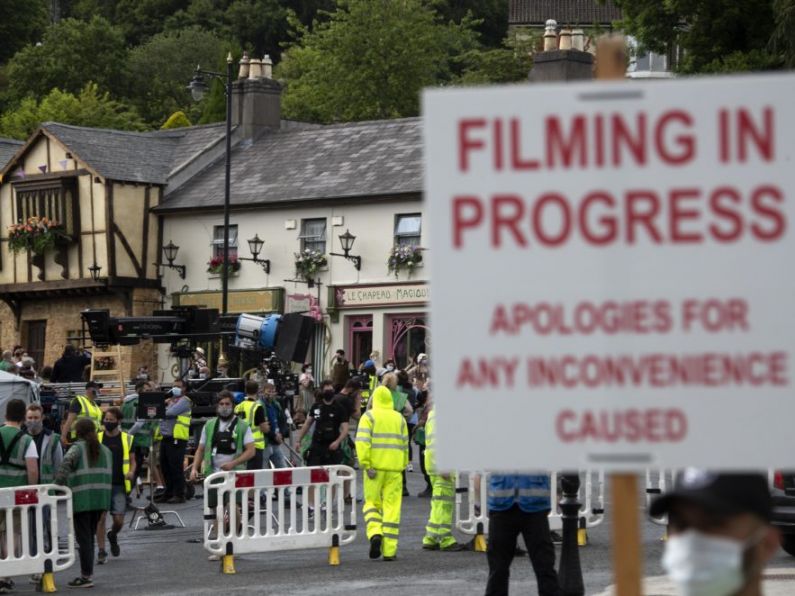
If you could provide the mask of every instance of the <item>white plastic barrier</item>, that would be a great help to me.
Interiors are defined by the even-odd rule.
[[[646,507],[648,512],[653,500],[659,495],[673,488],[676,476],[676,470],[668,469],[658,469],[654,470],[648,469],[646,472]],[[667,516],[656,518],[649,515],[649,520],[658,525],[667,526],[668,523]]]
[[[67,569],[75,563],[75,541],[72,519],[72,491],[67,487],[51,484],[0,489],[0,519],[5,520],[1,538],[3,551],[0,555],[0,577],[16,576],[34,574],[49,574]]]
[[[484,534],[488,534],[488,474],[482,472],[458,473],[456,487],[456,528],[464,534],[477,535],[479,525]],[[579,495],[583,497],[580,512],[580,529],[598,526],[604,521],[605,476],[604,471],[587,471],[580,474],[581,484]],[[561,514],[557,505],[560,499],[558,492],[558,474],[551,474],[551,500],[553,507],[549,517],[551,530],[562,530]],[[477,490],[478,477],[481,485]]]
[[[237,554],[330,547],[335,547],[353,542],[356,536],[356,472],[350,467],[340,465],[335,466],[214,473],[204,480],[204,547],[210,553],[221,556]],[[344,497],[346,488],[351,496],[350,504],[346,506]],[[217,496],[214,507],[209,506],[214,492]],[[310,517],[307,505],[314,507],[314,515]],[[224,506],[230,503],[237,503],[237,507]],[[301,488],[300,502],[296,491]]]

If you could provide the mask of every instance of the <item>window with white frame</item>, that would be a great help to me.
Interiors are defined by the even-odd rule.
[[[224,234],[224,225],[219,226],[214,226],[213,233],[213,239],[212,243],[213,247],[213,258],[223,258]],[[237,258],[238,252],[238,225],[229,225],[229,246],[228,259]]]
[[[398,246],[420,246],[421,242],[421,214],[415,213],[413,214],[398,214],[395,218],[394,244]]]
[[[301,233],[299,237],[301,241],[301,251],[308,250],[315,250],[322,254],[326,252],[326,218],[318,218],[316,219],[306,219],[302,220]]]

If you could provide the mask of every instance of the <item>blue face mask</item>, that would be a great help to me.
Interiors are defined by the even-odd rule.
[[[175,397],[181,397],[182,395],[182,389],[178,387],[173,387],[171,391],[172,395]]]

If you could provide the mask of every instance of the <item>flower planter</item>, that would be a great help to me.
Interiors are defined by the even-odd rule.
[[[421,265],[423,259],[422,248],[412,245],[406,245],[402,246],[394,246],[390,252],[387,262],[388,272],[394,274],[397,279],[401,271],[406,271],[410,277],[415,268]]]
[[[307,249],[300,253],[295,253],[295,260],[296,276],[305,280],[310,288],[315,286],[315,277],[320,270],[327,265],[327,257],[318,251]]]

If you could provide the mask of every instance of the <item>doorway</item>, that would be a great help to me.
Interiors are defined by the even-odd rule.
[[[30,320],[24,322],[22,332],[21,344],[31,358],[35,359],[35,366],[36,370],[41,370],[45,364],[44,359],[46,344],[46,320]]]

